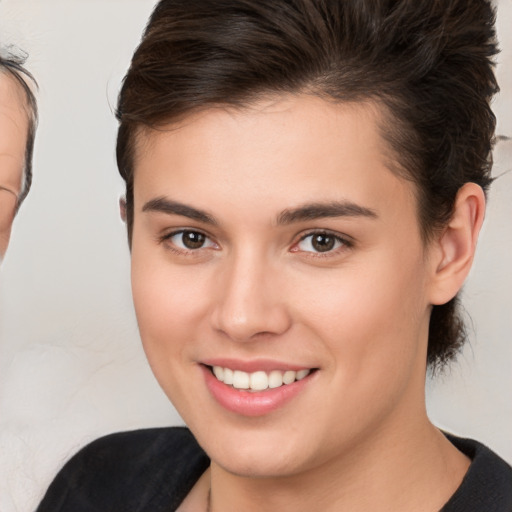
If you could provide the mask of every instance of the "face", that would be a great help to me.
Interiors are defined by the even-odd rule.
[[[388,170],[388,151],[379,133],[380,114],[377,106],[334,104],[309,96],[291,96],[255,104],[241,111],[217,108],[191,116],[178,126],[140,136],[135,168],[132,279],[134,301],[144,347],[157,379],[215,465],[236,474],[250,476],[293,475],[334,462],[383,433],[409,423],[422,414],[429,303],[428,296],[430,270],[428,253],[421,240],[412,185]]]
[[[22,178],[28,129],[28,117],[24,108],[23,92],[13,78],[0,72],[0,260],[3,256],[8,244],[18,198],[21,191]]]

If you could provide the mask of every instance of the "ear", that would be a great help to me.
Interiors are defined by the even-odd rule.
[[[123,222],[126,222],[126,199],[123,195],[121,198],[120,196],[119,202],[120,216]]]
[[[481,187],[474,183],[467,183],[459,189],[456,199],[452,218],[437,240],[433,242],[433,249],[431,253],[433,268],[433,278],[431,282],[430,297],[431,304],[436,305],[444,304],[453,298],[461,288],[471,268],[476,248],[479,233],[483,222],[485,210],[485,196]]]

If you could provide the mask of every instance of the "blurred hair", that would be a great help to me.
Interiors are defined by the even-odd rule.
[[[488,0],[294,0],[161,0],[156,6],[133,58],[119,94],[117,117],[120,122],[117,143],[118,170],[126,182],[126,216],[130,244],[133,221],[133,183],[138,131],[144,127],[155,128],[174,122],[195,111],[215,106],[242,108],[262,97],[271,95],[307,93],[338,102],[374,101],[385,114],[381,132],[391,147],[395,171],[415,184],[420,228],[426,244],[451,218],[457,192],[465,182],[476,182],[486,191],[492,180],[490,175],[495,121],[489,102],[498,89],[493,70],[493,58],[497,51],[494,25],[496,13]],[[464,325],[459,316],[456,298],[446,304],[433,307],[429,332],[428,363],[434,368],[451,359],[464,343]]]

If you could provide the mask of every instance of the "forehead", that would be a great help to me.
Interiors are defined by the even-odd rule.
[[[210,194],[225,192],[228,183],[239,193],[248,195],[260,190],[262,196],[268,195],[268,186],[285,187],[291,191],[308,187],[312,195],[316,189],[324,190],[327,183],[334,189],[338,187],[356,190],[358,184],[365,180],[370,187],[377,182],[376,178],[398,181],[412,193],[411,181],[400,178],[395,171],[397,164],[389,145],[381,135],[386,120],[385,111],[374,103],[336,103],[307,95],[292,95],[264,99],[242,108],[216,107],[191,114],[178,122],[155,129],[145,129],[138,133],[134,163],[134,189],[162,188],[163,194],[167,186],[181,186],[192,189],[210,180]]]
[[[344,167],[351,167],[353,175],[375,166],[377,160],[381,171],[396,173],[399,166],[389,145],[381,135],[387,119],[386,110],[373,102],[337,103],[308,95],[285,95],[263,99],[240,108],[228,107],[214,107],[190,114],[177,122],[161,126],[157,129],[141,128],[136,135],[134,161],[135,183],[152,182],[157,176],[164,177],[163,166],[167,173],[178,174],[183,165],[188,166],[188,173],[206,178],[208,173],[223,166],[233,180],[244,174],[252,173],[252,186],[257,182],[264,169],[272,168],[276,184],[280,177],[289,178],[291,173],[279,173],[279,169],[294,168],[297,177],[313,183],[327,172],[333,172],[333,180]],[[156,155],[162,156],[157,163]]]
[[[5,72],[0,71],[0,185],[16,194],[20,193],[21,182],[25,156],[25,150],[29,125],[29,121],[24,90],[14,77]]]

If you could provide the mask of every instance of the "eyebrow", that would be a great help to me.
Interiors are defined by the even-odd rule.
[[[365,207],[349,201],[332,201],[327,203],[311,203],[292,209],[287,209],[280,213],[277,219],[278,225],[292,224],[292,223],[332,217],[332,218],[341,217],[364,217],[374,219],[378,218],[376,211],[370,208]]]
[[[292,224],[296,222],[306,221],[324,218],[347,217],[364,217],[372,219],[378,218],[377,213],[373,209],[365,207],[349,201],[333,201],[325,203],[316,202],[303,205],[293,209],[287,209],[283,211],[277,216],[277,225],[285,225]],[[157,212],[172,215],[177,215],[189,218],[206,224],[215,225],[219,224],[215,217],[205,211],[190,206],[164,197],[160,197],[151,200],[143,205],[142,212]]]
[[[163,197],[159,197],[151,200],[144,204],[142,211],[145,212],[157,212],[172,215],[177,215],[189,218],[206,224],[217,225],[218,223],[214,217],[204,211],[195,208],[182,203],[170,200]]]

